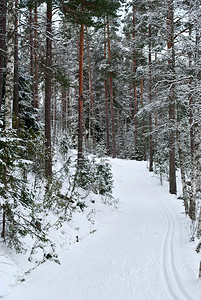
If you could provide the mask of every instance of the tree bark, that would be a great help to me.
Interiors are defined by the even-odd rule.
[[[138,129],[137,110],[138,112],[137,103],[137,98],[136,85],[136,81],[135,77],[136,73],[136,50],[135,46],[136,34],[135,30],[136,16],[136,10],[135,5],[133,0],[133,72],[134,76],[133,83],[134,103],[134,146],[135,156],[137,153],[137,146],[138,140],[137,142],[138,136]]]
[[[45,81],[45,127],[46,149],[45,168],[45,172],[46,178],[51,178],[52,174],[52,169],[51,138],[51,109],[52,87],[52,73],[51,69],[52,65],[52,2],[51,0],[47,0],[47,15],[46,36],[46,60]]]
[[[29,23],[30,29],[29,33],[30,45],[30,73],[32,85],[32,95],[33,101],[34,99],[34,48],[33,31],[33,16],[32,7],[33,6],[29,5]],[[34,105],[34,101],[32,103],[33,107]]]
[[[85,25],[81,24],[80,33],[79,53],[79,105],[78,124],[78,165],[82,163],[83,157],[83,114],[83,61],[84,43],[84,26]]]
[[[4,121],[5,121],[4,125],[5,129],[11,129],[12,127],[13,104],[13,97],[14,77],[14,40],[15,22],[14,13],[13,0],[9,0],[8,3],[8,14],[7,19],[8,17],[7,26],[7,71],[6,75],[5,96],[5,108]]]
[[[192,83],[192,79],[189,79],[189,92],[190,90],[189,97],[189,116],[190,134],[190,139],[191,155],[191,159],[193,165],[194,146],[194,136],[193,119],[193,99],[191,91]],[[192,64],[192,55],[191,50],[188,55],[189,61],[189,67],[191,70]],[[189,37],[191,40],[192,30],[192,26],[191,21],[190,19],[189,32]]]
[[[144,105],[143,94],[143,75],[141,78],[140,89],[141,87],[141,107],[143,110]],[[146,139],[144,138],[143,153],[143,158],[145,162],[147,160],[146,149]],[[145,121],[143,116],[142,133],[143,137],[145,133]]]
[[[87,39],[86,37],[87,47],[88,61],[89,79],[89,83],[90,101],[90,109],[89,126],[89,135],[90,133],[90,127],[93,127],[92,128],[92,133],[93,149],[95,149],[95,134],[94,117],[94,103],[93,92],[92,79],[91,64],[90,55],[90,51],[88,38],[87,25],[86,28],[86,33]],[[90,125],[91,123],[91,126]]]
[[[13,106],[13,110],[15,119],[14,120],[14,127],[17,128],[18,126],[19,105],[19,78],[18,65],[19,61],[18,56],[18,15],[17,10],[18,4],[18,0],[15,0],[15,24],[14,43],[14,87]]]
[[[148,28],[149,34],[149,53],[148,57],[149,73],[149,103],[151,107],[152,99],[152,73],[151,66],[152,62],[151,53],[151,40],[152,36],[151,29],[151,24],[149,24],[149,30]],[[153,172],[153,150],[152,133],[152,115],[150,110],[149,112],[149,171],[152,172]]]
[[[201,191],[201,174],[200,176],[201,169],[201,165],[200,161],[201,155],[201,137],[200,130],[201,122],[200,117],[201,109],[199,103],[200,105],[200,96],[199,83],[198,85],[200,75],[200,67],[199,69],[200,63],[200,25],[198,21],[200,16],[199,17],[197,16],[195,23],[195,63],[196,69],[195,78],[197,85],[193,88],[195,89],[193,105],[193,123],[194,135],[193,156],[193,186],[192,184],[193,190],[193,198],[196,198],[198,192]],[[199,11],[199,1],[196,1],[196,11]]]
[[[112,134],[112,155],[114,159],[116,156],[116,149],[115,132],[115,128],[114,111],[114,105],[113,103],[114,99],[113,92],[113,88],[112,73],[110,69],[109,73],[109,77],[110,93],[110,100],[111,112],[111,116]],[[110,39],[110,30],[109,23],[109,19],[107,16],[107,33],[108,51],[108,57],[110,68],[111,66],[111,56]]]
[[[0,0],[0,111],[1,113],[1,108],[3,93],[3,81],[5,66],[5,61],[6,55],[5,51],[6,41],[6,18],[7,4],[7,0]]]
[[[70,136],[71,134],[71,128],[69,118],[70,120],[70,113],[71,115],[70,110],[70,89],[68,86],[67,91],[67,107],[66,122],[66,127],[69,133]]]
[[[176,178],[175,157],[175,87],[173,81],[174,81],[175,67],[175,60],[174,39],[174,30],[173,13],[174,15],[173,6],[173,0],[168,0],[167,3],[168,8],[167,23],[167,31],[168,35],[167,40],[167,46],[169,59],[168,61],[170,77],[171,77],[169,96],[169,119],[170,125],[169,146],[169,191],[172,195],[177,193],[176,184]]]
[[[37,109],[39,108],[39,98],[38,83],[39,79],[38,81],[38,5],[37,0],[35,0],[34,7],[34,92],[33,107]],[[48,22],[51,24],[52,20],[50,23],[47,18],[47,22]],[[49,42],[51,45],[51,41],[49,38]],[[47,3],[49,2],[48,1],[51,2],[50,0],[47,0]],[[47,5],[51,6],[51,3],[50,3]],[[49,26],[51,27],[51,25]],[[51,58],[50,59],[51,61]]]
[[[105,105],[106,121],[106,142],[107,154],[109,157],[110,153],[110,144],[109,129],[109,125],[108,108],[108,93],[107,84],[107,80],[105,77],[105,83],[104,81],[105,89]],[[106,52],[106,29],[104,26],[104,59],[106,60],[107,55]]]

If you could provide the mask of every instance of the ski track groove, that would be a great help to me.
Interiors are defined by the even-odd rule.
[[[165,238],[163,246],[163,271],[169,292],[173,298],[175,300],[185,300],[183,299],[193,300],[186,290],[182,284],[180,279],[176,268],[173,250],[173,245],[174,227],[174,222],[172,216],[163,202],[161,201],[160,203],[163,211],[167,220],[167,229]]]

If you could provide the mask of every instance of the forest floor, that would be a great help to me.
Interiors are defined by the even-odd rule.
[[[161,187],[158,179],[148,172],[145,162],[141,162],[111,159],[112,168],[114,176],[114,197],[119,198],[119,208],[107,214],[97,232],[87,236],[67,249],[60,253],[60,265],[50,261],[39,266],[27,276],[25,281],[13,286],[8,295],[2,298],[6,300],[127,300],[184,300],[188,299],[197,300],[201,299],[201,281],[198,277],[198,271],[200,256],[195,251],[196,242],[189,242],[190,238],[189,220],[185,215],[182,201],[175,196],[169,194],[167,184]],[[97,214],[102,213],[97,210]]]

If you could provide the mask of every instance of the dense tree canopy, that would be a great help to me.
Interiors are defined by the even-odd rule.
[[[29,168],[20,163],[19,169],[24,179],[16,184],[17,191],[27,190],[25,182],[31,171],[37,181],[46,180],[46,197],[53,198],[51,186],[57,183],[53,173],[55,153],[65,145],[66,153],[70,149],[78,149],[78,170],[75,181],[84,174],[82,168],[86,168],[86,155],[100,153],[126,159],[149,160],[149,170],[155,172],[161,181],[168,180],[170,184],[170,193],[177,194],[176,171],[181,172],[184,205],[186,213],[191,219],[195,228],[192,238],[196,235],[200,238],[201,211],[200,206],[201,179],[200,175],[201,167],[201,139],[200,132],[201,120],[200,115],[201,107],[200,96],[201,80],[200,73],[201,61],[200,57],[201,11],[199,0],[182,1],[134,0],[123,1],[95,0],[82,0],[12,1],[0,0],[0,68],[1,150],[0,164],[2,176],[1,183],[1,199],[2,237],[6,236],[6,217],[12,223],[13,214],[17,211],[6,192],[10,193],[16,166],[16,162],[30,160]],[[13,116],[14,99],[16,95],[19,101],[17,115]],[[14,94],[13,88],[14,84],[18,88]],[[19,139],[23,145],[23,151],[20,147]],[[29,204],[35,201],[25,199]],[[18,196],[11,193],[14,200]],[[15,141],[11,146],[11,138]],[[19,206],[25,204],[19,201]]]

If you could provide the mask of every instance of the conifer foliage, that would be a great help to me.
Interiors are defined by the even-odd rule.
[[[89,155],[107,155],[126,159],[149,160],[149,170],[158,176],[162,185],[164,180],[168,180],[170,193],[178,194],[176,171],[181,173],[182,196],[186,213],[192,221],[192,239],[201,237],[201,210],[200,206],[201,188],[201,137],[200,98],[201,80],[200,75],[201,23],[200,19],[201,11],[199,0],[180,1],[138,0],[48,0],[20,1],[0,0],[0,176],[1,237],[5,241],[13,241],[20,248],[19,235],[32,234],[39,239],[48,240],[45,230],[47,226],[40,221],[42,211],[51,210],[61,218],[68,220],[68,213],[77,200],[80,188],[104,195],[111,195],[112,183],[110,168],[106,160],[102,158],[98,161]],[[61,178],[55,170],[58,152],[64,161]],[[77,158],[74,170],[70,175],[71,164],[69,152],[76,149]],[[62,176],[66,176],[69,186],[68,195],[62,195]],[[39,221],[40,227],[35,226]]]

